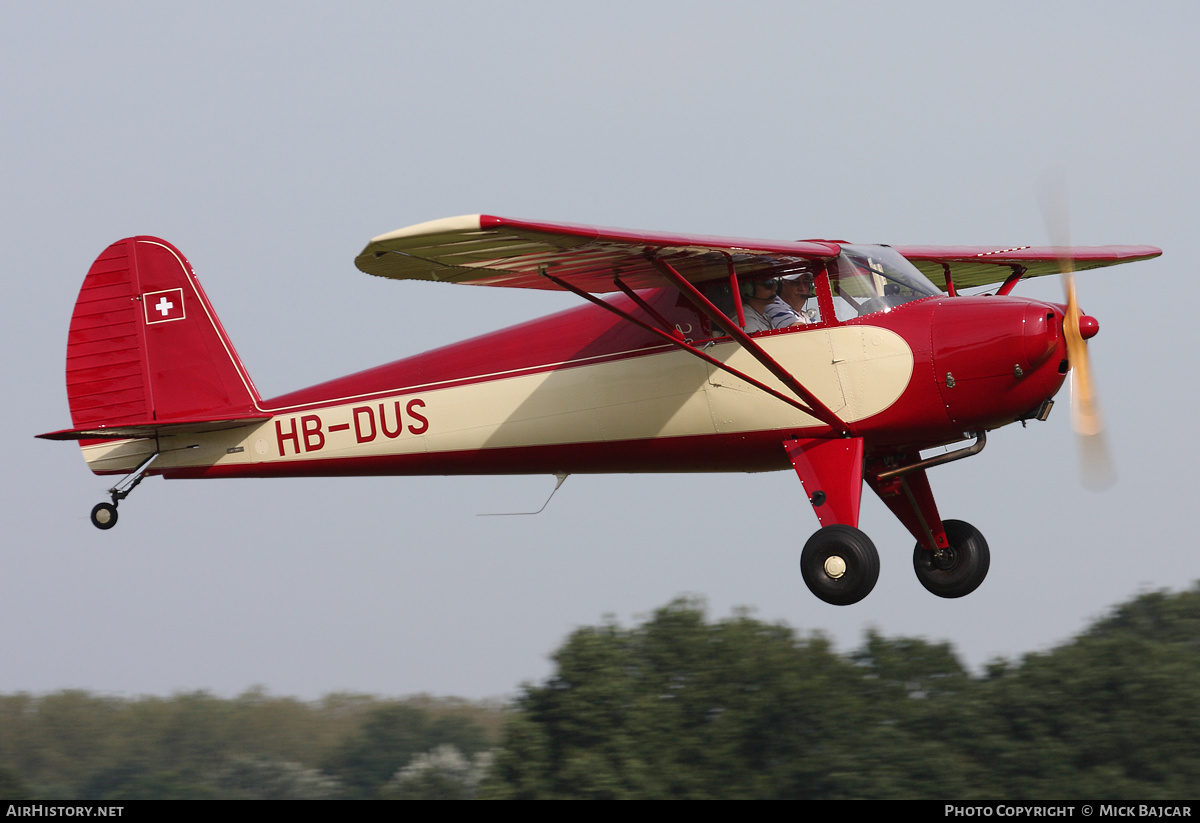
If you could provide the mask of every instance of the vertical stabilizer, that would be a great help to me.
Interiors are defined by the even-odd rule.
[[[153,237],[134,237],[115,242],[100,255],[89,270],[76,303],[68,337],[66,371],[67,393],[75,429],[97,429],[243,417],[257,413],[259,396],[185,257],[169,243]]]

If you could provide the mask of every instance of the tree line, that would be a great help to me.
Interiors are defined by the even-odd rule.
[[[406,797],[429,782],[422,773],[397,781],[398,774],[422,755],[447,747],[470,763],[496,746],[503,717],[501,705],[422,696],[399,700],[352,694],[334,694],[312,703],[252,690],[230,700],[202,692],[160,697],[119,698],[95,695],[82,691],[65,691],[38,697],[25,694],[0,696],[0,798],[162,799],[205,798],[292,799]]]
[[[72,690],[44,696],[0,696],[0,797],[121,799],[158,797],[511,798],[710,798],[1182,799],[1200,786],[1200,584],[1186,591],[1146,593],[1120,606],[1061,647],[968,672],[949,645],[870,632],[859,649],[839,655],[825,637],[739,613],[712,621],[700,600],[677,599],[632,628],[610,621],[573,632],[554,655],[555,671],[544,683],[527,685],[508,706],[424,697],[400,700],[334,694],[312,704],[255,690],[229,700],[198,692],[166,698],[110,698]]]

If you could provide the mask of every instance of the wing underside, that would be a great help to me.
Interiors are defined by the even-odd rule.
[[[597,294],[618,291],[617,279],[630,289],[668,286],[656,261],[667,263],[686,280],[694,284],[728,277],[731,271],[743,279],[782,275],[817,260],[829,260],[841,253],[838,241],[778,241],[648,232],[570,224],[520,220],[486,215],[469,215],[426,222],[374,238],[354,261],[361,271],[382,277],[516,288],[561,289],[548,275],[581,291]],[[1002,282],[1014,275],[1025,278],[1058,273],[1061,258],[1071,258],[1077,271],[1154,258],[1162,252],[1151,246],[1050,247],[895,246],[897,250],[943,291],[947,286],[947,270],[956,288],[980,287]]]
[[[957,289],[981,287],[1003,282],[1015,273],[1024,279],[1060,273],[1060,262],[1066,259],[1073,261],[1075,271],[1085,270],[1150,259],[1161,255],[1161,249],[1149,246],[1107,246],[1062,248],[1025,246],[1020,247],[920,246],[894,246],[893,248],[916,266],[933,283],[945,291],[947,284],[947,268]]]
[[[728,277],[731,266],[741,278],[787,273],[787,268],[837,256],[841,248],[835,243],[773,241],[643,232],[565,224],[520,221],[482,214],[433,221],[375,237],[354,261],[359,269],[369,274],[396,279],[411,279],[519,288],[560,289],[545,273],[588,293],[605,293],[619,290],[615,277],[634,290],[668,285],[653,260],[666,261],[692,284]]]

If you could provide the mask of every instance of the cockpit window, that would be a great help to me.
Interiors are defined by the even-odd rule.
[[[903,256],[886,246],[841,245],[842,252],[829,268],[831,287],[838,319],[843,320],[875,312],[886,311],[907,302],[941,294],[940,290]]]
[[[827,262],[797,258],[768,258],[766,264],[748,265],[757,261],[735,261],[748,264],[738,271],[747,332],[796,328],[849,320],[872,313],[889,311],[905,303],[943,294],[914,265],[890,247],[840,244],[840,255]],[[714,278],[700,283],[699,288],[716,307],[731,320],[736,317],[736,302],[728,279]],[[824,311],[826,271],[834,309],[832,318]],[[704,333],[717,337],[725,336],[723,331],[703,317]],[[770,289],[756,290],[755,284],[770,280],[775,291],[768,296]],[[776,316],[787,322],[776,322]]]

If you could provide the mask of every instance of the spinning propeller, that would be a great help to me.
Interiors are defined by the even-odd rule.
[[[1050,242],[1059,252],[1059,270],[1063,277],[1066,303],[1063,325],[1071,374],[1071,395],[1072,425],[1078,437],[1081,476],[1084,486],[1094,490],[1108,488],[1115,480],[1115,470],[1103,431],[1103,424],[1095,392],[1086,340],[1098,332],[1098,324],[1094,318],[1081,314],[1078,304],[1074,276],[1074,262],[1070,254],[1069,221],[1065,181],[1060,173],[1044,179],[1041,202]]]

